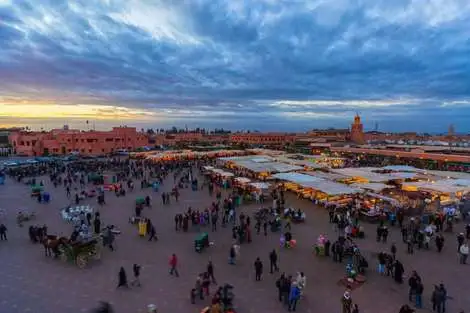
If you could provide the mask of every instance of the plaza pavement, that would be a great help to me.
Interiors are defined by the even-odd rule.
[[[209,238],[215,245],[200,254],[194,252],[193,240],[197,233],[175,233],[173,216],[191,207],[205,209],[214,199],[210,198],[206,190],[194,192],[189,189],[183,190],[179,204],[172,199],[171,205],[165,206],[161,204],[160,193],[137,189],[123,197],[116,198],[113,193],[107,193],[105,206],[100,210],[103,224],[115,224],[123,233],[116,238],[116,252],[104,250],[101,261],[91,262],[88,268],[82,270],[72,265],[45,257],[41,246],[29,243],[27,232],[28,223],[22,228],[16,227],[15,218],[18,208],[28,208],[37,211],[36,224],[48,224],[50,234],[70,235],[72,228],[61,219],[59,209],[69,204],[63,187],[54,188],[46,178],[46,190],[52,194],[52,201],[48,204],[39,204],[29,196],[30,188],[7,179],[6,184],[0,187],[0,207],[7,212],[8,242],[0,242],[0,313],[37,313],[88,312],[101,300],[112,302],[117,313],[145,312],[147,304],[155,303],[161,313],[184,313],[197,312],[209,302],[200,302],[193,306],[189,301],[189,291],[194,285],[197,274],[205,270],[208,260],[212,260],[215,266],[215,275],[219,283],[228,282],[235,286],[235,304],[239,313],[274,313],[287,311],[277,302],[275,285],[276,275],[269,274],[269,252],[274,248],[279,249],[279,234],[270,233],[266,236],[253,234],[253,244],[242,244],[240,261],[234,266],[226,264],[231,242],[231,228],[219,229],[217,233],[210,233]],[[281,249],[279,253],[281,271],[293,274],[298,271],[304,271],[308,279],[305,298],[299,303],[298,312],[309,312],[327,313],[340,312],[340,299],[345,288],[336,284],[345,272],[344,265],[335,264],[329,259],[315,257],[312,253],[312,247],[319,233],[328,233],[333,240],[334,234],[325,210],[314,207],[310,202],[288,195],[287,204],[303,209],[307,214],[307,223],[293,226],[292,232],[299,245],[291,250]],[[434,251],[416,251],[413,257],[405,254],[406,247],[401,244],[399,231],[395,228],[389,237],[389,242],[396,241],[398,245],[398,257],[404,264],[406,273],[417,269],[425,284],[424,311],[430,308],[430,295],[433,284],[444,282],[452,299],[448,303],[448,313],[470,308],[470,299],[465,295],[470,286],[468,278],[469,268],[458,264],[455,235],[448,235],[442,255]],[[391,278],[382,277],[375,273],[376,263],[375,254],[382,249],[388,251],[390,244],[375,243],[375,225],[366,224],[366,239],[357,241],[370,264],[367,284],[353,291],[353,301],[359,304],[361,313],[396,313],[401,305],[407,302],[407,285],[397,286]],[[135,197],[148,195],[153,198],[153,208],[142,213],[151,218],[156,227],[159,238],[159,242],[150,242],[137,236],[137,227],[128,223],[128,218],[134,213]],[[142,287],[129,290],[116,290],[118,269],[122,266],[126,268],[129,281],[132,277],[132,263],[142,264]],[[180,278],[168,275],[168,260],[171,253],[176,253],[179,259]],[[265,273],[261,282],[254,282],[253,261],[259,256],[264,263]],[[250,205],[238,210],[251,215],[258,205]],[[173,177],[165,182],[163,190],[171,190]],[[96,199],[91,199],[86,201],[97,208]]]

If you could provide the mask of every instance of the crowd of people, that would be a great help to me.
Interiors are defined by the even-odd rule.
[[[268,236],[269,226],[272,232],[281,232],[285,238],[288,233],[292,238],[292,220],[305,220],[304,212],[287,207],[287,196],[282,188],[272,189],[272,206],[254,216],[254,224],[251,218],[236,201],[237,193],[233,192],[216,176],[205,176],[202,185],[196,179],[203,171],[202,167],[211,161],[189,162],[185,160],[157,164],[141,160],[115,159],[85,161],[76,161],[65,164],[61,163],[42,164],[10,171],[8,174],[20,182],[26,178],[35,181],[37,177],[49,176],[51,182],[55,188],[63,187],[67,196],[75,200],[76,205],[81,202],[80,194],[91,182],[87,180],[88,174],[110,172],[116,176],[116,196],[126,196],[126,190],[132,191],[135,181],[140,181],[141,189],[147,188],[152,180],[162,186],[173,178],[171,192],[161,192],[162,206],[170,205],[173,199],[177,203],[182,195],[182,190],[191,186],[193,190],[206,189],[213,198],[212,204],[205,208],[197,208],[189,206],[174,214],[174,228],[176,232],[200,232],[208,229],[212,232],[217,232],[219,226],[223,228],[230,226],[232,243],[229,248],[228,259],[229,264],[236,265],[240,254],[240,246],[255,241],[253,234]],[[361,224],[356,206],[352,205],[341,208],[328,207],[329,221],[338,237],[325,245],[325,255],[337,263],[343,263],[344,258],[351,258],[354,269],[363,274],[369,266],[365,256],[361,255],[358,240],[365,237],[365,230]],[[416,249],[429,249],[433,237],[437,252],[442,252],[445,240],[442,235],[443,225],[439,220],[434,221],[431,231],[423,229],[418,219],[406,219],[399,214],[398,225],[381,220],[377,228],[376,241],[387,245],[390,232],[400,230],[407,253],[413,254]],[[233,311],[233,285],[217,285],[213,263],[209,262],[205,271],[198,275],[190,294],[190,302],[196,304],[210,298],[209,312],[214,313]],[[278,294],[278,300],[290,311],[296,311],[306,295],[307,277],[301,270],[292,275],[282,272],[275,284]],[[399,284],[403,284],[405,268],[397,253],[397,243],[393,242],[389,250],[379,251],[377,255],[377,266],[379,274],[392,277]],[[423,307],[424,282],[416,271],[408,278],[409,300],[418,309]],[[433,309],[439,313],[445,313],[448,296],[444,283],[439,283],[434,289],[431,300]],[[132,270],[134,278],[132,282],[128,283],[125,267],[121,267],[118,274],[118,288],[140,287],[140,265],[134,264]],[[460,264],[466,264],[469,248],[466,242],[470,237],[470,225],[462,233],[457,235],[457,251],[460,256]],[[351,288],[346,285],[346,290],[341,297],[341,308],[344,313],[359,313],[359,305],[353,301]],[[82,227],[90,227],[96,233],[101,233],[101,218],[99,214],[91,216],[85,215],[76,231],[81,231]],[[270,247],[267,253],[269,260],[269,273],[280,273],[278,253]],[[255,282],[263,280],[264,265],[261,257],[257,257],[253,262]],[[169,274],[179,278],[177,255],[172,253],[169,260]],[[146,218],[148,240],[156,239],[156,230],[150,219]],[[7,227],[0,223],[0,240],[6,240]],[[98,191],[100,204],[105,204],[104,198],[105,192],[101,187]],[[409,304],[400,307],[400,313],[413,312]],[[29,230],[32,240],[38,236],[42,238],[44,234]],[[113,238],[107,245],[113,250],[114,234],[109,228],[109,236]],[[150,207],[151,197],[147,196],[145,200],[146,207]],[[136,217],[140,218],[142,211],[136,212]]]

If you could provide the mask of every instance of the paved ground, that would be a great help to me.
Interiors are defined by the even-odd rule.
[[[165,206],[160,205],[160,194],[151,193],[154,200],[154,209],[144,212],[154,221],[160,238],[160,242],[149,242],[138,237],[136,228],[126,222],[133,211],[135,197],[150,192],[137,190],[123,198],[116,198],[112,193],[106,196],[107,205],[101,210],[104,223],[112,223],[121,228],[122,234],[117,239],[117,252],[103,252],[102,260],[91,264],[88,269],[81,270],[71,265],[44,257],[42,247],[29,243],[26,227],[19,229],[13,221],[19,207],[35,208],[38,215],[36,223],[49,225],[49,233],[70,234],[70,226],[60,219],[59,209],[69,203],[62,188],[55,189],[47,183],[46,190],[53,194],[52,203],[39,205],[29,197],[29,189],[8,179],[6,185],[0,187],[0,207],[7,211],[9,242],[0,242],[0,312],[16,313],[23,312],[42,313],[87,312],[100,300],[107,300],[114,304],[117,313],[143,312],[147,304],[154,303],[159,307],[159,312],[174,313],[198,312],[205,304],[190,305],[188,296],[198,273],[204,270],[209,259],[214,261],[216,277],[220,283],[229,282],[235,286],[236,304],[240,312],[282,312],[286,310],[276,301],[275,277],[267,273],[261,282],[254,282],[253,263],[257,255],[263,259],[266,268],[269,264],[268,253],[273,247],[278,248],[279,234],[254,237],[254,242],[241,247],[241,261],[235,266],[227,265],[227,259],[231,236],[230,229],[221,229],[209,238],[215,242],[215,246],[201,254],[195,253],[193,247],[194,233],[175,233],[173,226],[173,216],[190,206],[202,208],[208,206],[211,201],[206,191],[195,192],[184,190],[180,202]],[[280,250],[280,270],[293,273],[302,269],[308,277],[306,296],[299,305],[298,312],[340,312],[340,298],[345,288],[336,284],[344,274],[344,267],[312,255],[312,246],[319,233],[333,233],[325,211],[315,207],[308,202],[290,197],[288,203],[305,210],[308,215],[307,223],[294,226],[293,233],[298,242],[296,250]],[[448,313],[470,308],[470,300],[463,291],[469,290],[468,268],[458,264],[454,237],[449,237],[443,254],[439,255],[434,251],[419,251],[413,256],[405,255],[405,247],[399,246],[398,256],[403,262],[407,273],[416,268],[425,282],[425,306],[429,309],[429,294],[434,283],[445,282],[453,299],[448,304]],[[370,272],[366,284],[353,292],[353,299],[365,313],[395,313],[407,299],[406,286],[398,286],[391,280]],[[133,262],[142,264],[142,289],[115,290],[119,266],[125,266],[130,277]],[[369,237],[359,242],[374,269],[376,262],[371,256],[381,249],[389,250],[389,246],[374,242],[374,226],[366,225]],[[180,261],[180,279],[168,275],[167,263],[171,253],[177,253]],[[390,238],[400,243],[398,231],[394,230]],[[256,206],[242,208],[246,212],[252,211]],[[165,189],[171,188],[171,183],[167,182]]]

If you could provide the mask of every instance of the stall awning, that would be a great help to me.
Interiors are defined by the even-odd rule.
[[[306,188],[311,188],[332,196],[339,195],[347,195],[351,194],[360,193],[362,190],[358,188],[352,188],[346,185],[329,181],[323,180],[318,181],[308,182],[300,184]]]
[[[461,192],[465,193],[470,192],[470,184],[462,184],[462,180],[444,179],[446,180],[442,180],[433,182],[422,182],[404,183],[403,186],[405,188],[410,187],[415,188],[419,190],[428,190],[448,194]]]
[[[385,189],[396,188],[393,186],[381,183],[366,183],[360,184],[362,183],[358,183],[356,184],[352,184],[349,186],[356,188],[360,188],[366,190],[370,190],[375,192],[379,192]]]
[[[223,172],[219,174],[223,177],[231,177],[236,176],[232,173],[228,172]]]
[[[312,176],[299,173],[278,173],[271,176],[277,179],[283,180],[299,184],[307,182],[317,181],[323,179]]]
[[[269,183],[261,182],[251,182],[253,183],[249,183],[249,185],[257,189],[269,189],[271,185]]]
[[[412,166],[402,165],[389,165],[391,166],[386,166],[382,168],[385,170],[387,170],[399,172],[422,172],[423,170],[416,168]]]
[[[393,176],[389,174],[381,174],[373,172],[375,170],[379,170],[376,168],[344,168],[340,169],[335,169],[330,171],[337,174],[343,175],[348,178],[361,178],[366,180],[370,182],[386,182],[392,180],[398,179],[398,177]]]
[[[251,171],[258,173],[268,172],[269,173],[278,173],[294,171],[298,170],[302,170],[304,168],[297,166],[283,163],[273,162],[255,162],[252,160],[243,160],[241,161],[234,161],[235,164],[240,167],[245,168]]]
[[[212,170],[215,168],[211,166],[204,166],[203,169],[207,171]]]
[[[246,184],[251,182],[251,179],[243,177],[236,177],[235,180],[242,184]]]
[[[398,204],[399,206],[399,201],[395,199],[390,197],[386,197],[386,196],[380,194],[368,192],[368,193],[365,194],[373,198],[380,199],[382,200],[390,203],[397,206]]]

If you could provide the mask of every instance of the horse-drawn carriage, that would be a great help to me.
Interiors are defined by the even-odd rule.
[[[75,263],[81,269],[85,268],[91,259],[98,260],[101,258],[101,249],[103,245],[101,236],[94,236],[92,238],[71,243],[72,242],[60,244],[59,248],[60,258],[65,262]]]

